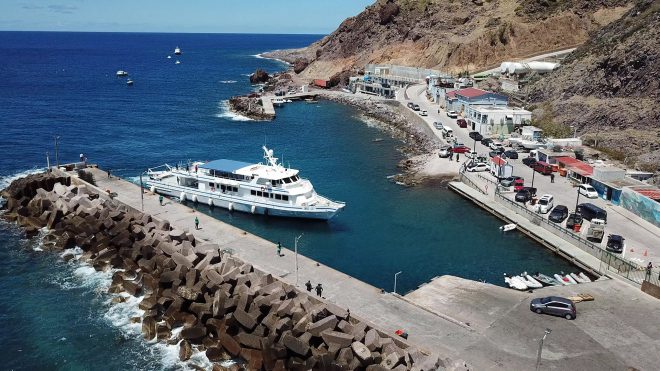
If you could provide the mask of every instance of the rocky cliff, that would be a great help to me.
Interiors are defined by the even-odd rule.
[[[602,148],[613,157],[632,162],[637,155],[639,162],[648,164],[647,170],[656,170],[660,161],[660,66],[657,61],[660,54],[660,0],[642,0],[618,20],[605,27],[563,61],[559,69],[531,85],[527,91],[529,100],[538,103],[538,107],[551,112],[555,123],[561,125],[575,125],[579,134],[598,147]]]
[[[454,71],[473,71],[498,64],[506,59],[528,56],[547,51],[571,47],[585,42],[593,33],[620,16],[631,7],[630,2],[621,0],[495,0],[491,1],[405,0],[379,0],[356,16],[346,19],[334,32],[306,48],[273,54],[295,64],[303,77],[328,79],[340,72],[362,67],[368,63],[389,63]]]

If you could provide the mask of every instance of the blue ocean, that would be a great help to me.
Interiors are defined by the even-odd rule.
[[[199,210],[269,240],[292,247],[295,236],[305,233],[299,243],[299,252],[384,290],[392,291],[394,273],[401,271],[396,290],[403,294],[439,275],[452,275],[502,285],[503,272],[539,271],[549,273],[576,269],[519,232],[502,235],[497,228],[503,223],[441,185],[407,188],[391,183],[386,177],[397,173],[400,143],[390,137],[374,122],[350,107],[323,101],[316,104],[295,103],[279,109],[273,122],[254,122],[227,112],[227,99],[254,90],[247,77],[259,67],[273,73],[287,68],[282,62],[260,58],[258,54],[267,50],[303,47],[323,37],[318,35],[69,33],[29,32],[0,32],[3,61],[0,65],[0,189],[14,178],[45,167],[47,154],[54,164],[56,137],[58,144],[57,159],[60,163],[75,161],[79,154],[120,176],[133,179],[149,167],[186,160],[231,159],[252,162],[262,161],[261,145],[267,144],[286,165],[301,170],[301,176],[310,179],[320,194],[348,203],[345,211],[329,222],[269,218],[198,206]],[[17,227],[0,220],[0,342],[3,346],[0,361],[4,369],[178,369],[176,348],[143,342],[139,326],[130,319],[140,315],[132,299],[120,304],[105,292],[112,273],[97,273],[91,268],[75,261],[65,262],[57,255],[39,251],[38,241],[25,239]],[[126,79],[114,76],[117,70],[126,70],[135,85],[127,86]],[[172,55],[176,45],[182,49],[182,56]]]

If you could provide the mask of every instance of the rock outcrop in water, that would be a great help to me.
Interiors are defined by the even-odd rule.
[[[261,98],[258,96],[251,95],[247,96],[236,96],[229,99],[229,106],[232,111],[240,115],[259,121],[273,120],[274,116],[266,113],[265,112],[261,102]]]
[[[250,74],[250,82],[253,84],[263,83],[267,82],[270,78],[269,74],[265,71],[261,69],[257,69],[251,76]]]
[[[76,246],[83,250],[81,259],[90,262],[96,270],[116,269],[109,291],[144,297],[138,307],[145,312],[140,320],[145,339],[178,344],[180,360],[187,361],[195,351],[203,351],[212,362],[238,358],[245,360],[247,370],[430,370],[454,368],[447,360],[442,361],[410,346],[400,339],[388,336],[335,305],[318,300],[232,256],[215,245],[198,241],[191,233],[173,228],[170,223],[132,209],[75,178],[41,174],[14,181],[2,194],[8,200],[3,218],[20,223],[27,228],[48,228],[49,232],[43,239],[44,250],[57,251]],[[64,254],[64,259],[73,259],[73,254]],[[213,369],[225,369],[216,364]]]

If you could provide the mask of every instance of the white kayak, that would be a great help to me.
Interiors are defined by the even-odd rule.
[[[578,283],[587,283],[590,281],[585,280],[577,274],[573,273],[571,273],[570,276],[571,277]]]
[[[588,283],[588,282],[592,282],[592,281],[585,273],[581,272],[578,275],[578,276],[583,279],[582,280]]]
[[[516,229],[517,225],[513,223],[512,224],[508,224],[500,227],[498,228],[504,232],[510,231]]]

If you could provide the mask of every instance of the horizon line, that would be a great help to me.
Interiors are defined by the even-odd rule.
[[[186,31],[179,32],[157,31],[91,31],[69,30],[4,30],[0,29],[0,32],[31,32],[54,33],[121,33],[130,33],[137,34],[141,33],[150,34],[218,34],[241,35],[299,35],[322,36],[326,36],[330,34],[316,33],[277,33],[265,32],[261,33],[249,32],[184,32]]]

